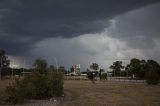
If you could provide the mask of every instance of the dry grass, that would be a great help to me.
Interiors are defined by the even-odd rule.
[[[69,80],[70,81],[65,80],[64,87],[66,91],[69,91],[72,95],[72,100],[68,101],[67,100],[65,104],[64,102],[64,106],[160,106],[160,85],[152,86],[147,85],[145,84],[141,84],[133,83],[121,82],[101,81],[96,81],[95,85],[90,82],[92,81]],[[1,81],[0,82],[0,102],[1,104],[3,99],[4,101],[5,95],[4,90],[11,80],[3,80]]]
[[[6,98],[5,90],[6,86],[10,85],[8,84],[11,83],[11,80],[0,80],[0,105],[4,103]]]
[[[65,106],[160,106],[160,85],[155,86],[151,86],[144,84],[131,83],[123,82],[114,82],[106,81],[104,82],[96,81],[96,84],[93,84],[89,81],[73,81],[69,80],[71,81],[65,81],[64,87],[65,89],[66,90],[72,93],[72,100],[67,102],[66,102]]]

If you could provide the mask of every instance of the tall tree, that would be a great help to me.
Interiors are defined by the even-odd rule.
[[[141,60],[140,62],[141,66],[141,68],[138,73],[140,78],[144,78],[145,76],[146,66],[147,62],[145,60]]]
[[[130,60],[130,64],[128,65],[129,67],[128,68],[133,76],[133,74],[137,77],[139,77],[139,73],[141,69],[141,61],[138,59],[134,58]]]
[[[93,63],[90,65],[90,69],[93,69],[95,71],[90,73],[92,73],[94,77],[93,78],[97,77],[95,78],[97,78],[99,71],[98,73],[99,65],[97,63]]]
[[[91,72],[88,68],[86,71],[87,71],[87,75],[88,79],[90,79],[94,85],[95,82],[94,79],[97,75],[92,71]]]
[[[1,49],[0,50],[0,67],[3,69],[9,67],[10,62],[7,56],[6,55],[5,51]]]
[[[102,78],[102,72],[104,72],[104,69],[100,69],[99,71],[99,75],[100,81]]]
[[[99,69],[99,65],[96,63],[92,63],[90,66],[90,68],[96,71]]]
[[[160,64],[154,60],[149,59],[147,62],[147,69],[149,70],[153,70],[158,74],[160,75]]]
[[[122,61],[117,61],[112,63],[114,64],[109,67],[112,69],[115,76],[119,76],[121,71],[122,68],[123,70],[124,66],[122,65]]]
[[[146,68],[145,77],[148,84],[158,84],[159,83],[160,75],[160,65],[158,64],[159,63],[154,60],[148,60],[146,64]]]
[[[1,49],[0,50],[0,80],[1,78],[1,74],[3,77],[3,73],[6,73],[3,71],[7,71],[7,70],[9,66],[10,62],[8,58],[5,54],[5,51]]]
[[[37,71],[41,74],[46,74],[47,68],[47,63],[45,59],[39,58],[35,60],[33,66],[35,70],[36,71]]]
[[[133,59],[132,58],[130,62],[126,67],[126,71],[129,72],[129,75],[133,75],[134,74],[136,78],[144,78],[146,69],[147,67],[146,66],[147,62],[145,60],[141,60],[134,58]]]

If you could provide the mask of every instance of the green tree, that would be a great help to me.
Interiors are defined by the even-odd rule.
[[[87,71],[87,75],[88,79],[90,79],[94,85],[95,82],[94,79],[96,76],[94,72],[89,70],[90,69],[85,70]]]
[[[115,76],[119,76],[121,71],[122,68],[123,70],[124,66],[122,65],[122,61],[117,61],[112,63],[114,64],[109,67],[112,69]]]
[[[142,68],[141,61],[141,60],[134,58],[130,60],[130,64],[128,64],[126,69],[127,69],[129,73],[130,71],[131,76],[132,75],[134,74],[136,77],[140,77],[140,71],[142,70],[141,66]]]
[[[141,78],[144,78],[145,76],[146,69],[147,67],[146,68],[147,62],[145,60],[141,60],[140,62],[141,66],[141,68],[139,72],[137,73],[140,75],[137,75]]]
[[[7,56],[6,55],[5,51],[0,49],[0,67],[3,68],[8,68],[10,63],[10,62]]]
[[[99,69],[99,65],[97,63],[93,63],[89,66],[91,67],[89,68],[94,70],[94,72],[92,72],[95,78],[96,76],[96,79],[99,73],[98,70]]]
[[[46,74],[47,72],[46,73],[47,69],[47,63],[45,59],[39,58],[35,60],[33,66],[35,70],[36,71],[37,71],[41,74]]]
[[[148,84],[158,84],[159,83],[160,75],[159,76],[160,69],[160,65],[158,64],[159,63],[154,60],[150,60],[152,59],[148,60],[146,64],[146,69],[145,67],[146,70],[145,77],[147,81]]]
[[[148,79],[152,79],[153,78],[157,79],[157,75],[160,76],[160,65],[154,60],[150,60],[152,59],[145,61],[146,60],[141,60],[134,58],[132,60],[131,58],[130,65],[129,63],[126,67],[126,71],[130,74],[128,75],[132,75],[134,74],[136,78],[144,79],[144,78]]]
[[[149,70],[154,70],[160,77],[160,64],[154,60],[149,59],[147,62],[147,67],[145,67]]]
[[[1,49],[0,50],[0,80],[1,78],[1,73],[3,77],[3,73],[6,73],[3,71],[7,71],[7,70],[9,67],[10,62],[7,56],[6,55],[5,51]]]
[[[96,71],[99,69],[99,65],[96,63],[92,63],[90,66],[90,68]]]
[[[100,81],[102,78],[102,72],[104,72],[104,69],[100,69],[99,74]]]
[[[152,70],[147,70],[145,76],[145,78],[148,84],[151,84],[155,85],[159,83],[159,78],[160,80],[158,73],[157,75],[156,71]]]
[[[131,69],[132,69],[130,64],[127,64],[125,68],[126,76],[129,77],[127,76],[132,76],[133,72],[132,74]]]

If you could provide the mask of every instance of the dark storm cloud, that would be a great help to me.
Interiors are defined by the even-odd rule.
[[[69,38],[88,33],[93,33],[100,32],[110,25],[110,23],[108,20],[123,13],[127,12],[134,9],[137,9],[146,5],[154,3],[159,0],[1,0],[0,3],[0,48],[4,48],[6,50],[10,53],[20,54],[18,52],[24,53],[30,49],[36,42],[47,38],[54,37],[62,37]]]

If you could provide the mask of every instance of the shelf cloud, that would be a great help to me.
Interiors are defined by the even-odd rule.
[[[154,48],[155,52],[160,45],[157,42],[159,41],[160,27],[160,16],[158,11],[160,8],[159,0],[93,0],[0,0],[0,48],[6,50],[9,55],[33,56],[47,56],[52,51],[58,57],[64,56],[63,52],[68,51],[68,57],[65,62],[62,62],[64,65],[69,58],[70,54],[80,57],[82,53],[86,55],[86,57],[95,55],[95,57],[99,55],[109,56],[111,55],[103,55],[108,51],[112,53],[115,46],[116,56],[123,58],[133,50],[139,51],[139,56],[145,52],[144,56],[149,56],[151,55],[150,51]],[[114,41],[118,41],[118,43],[124,47],[117,48],[116,44]],[[72,48],[79,48],[79,52],[73,51],[71,54]],[[49,47],[48,51],[41,53]],[[56,50],[61,52],[63,53],[56,53]],[[100,42],[109,42],[111,43],[102,43]],[[74,40],[78,38],[78,41]],[[97,41],[96,39],[102,39]],[[69,45],[67,49],[66,45]],[[59,51],[59,45],[61,48]],[[39,54],[38,51],[42,51]],[[52,39],[54,41],[51,43]],[[155,53],[154,55],[158,57]]]

